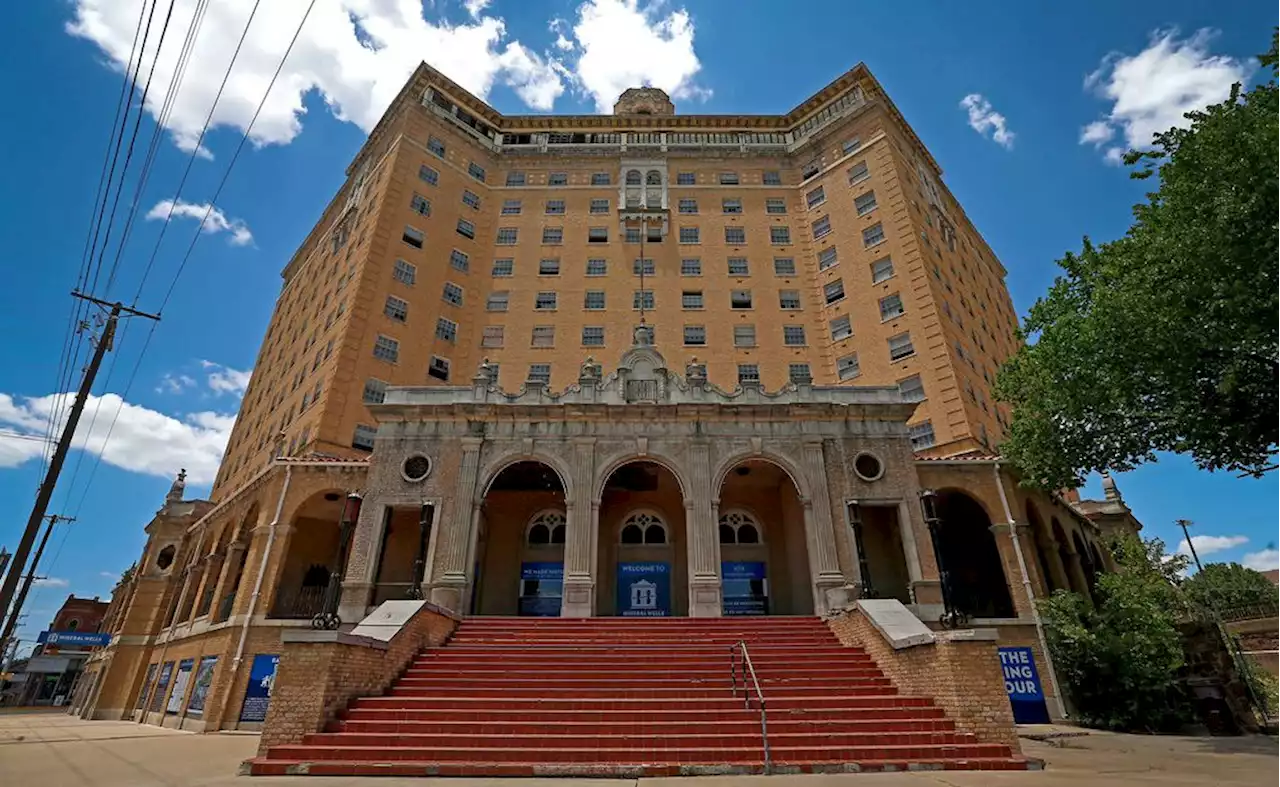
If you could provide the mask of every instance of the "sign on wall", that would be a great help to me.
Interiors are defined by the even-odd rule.
[[[518,611],[520,616],[559,617],[561,610],[563,587],[563,562],[521,562],[521,585]]]
[[[153,663],[148,666],[144,681],[140,690],[136,706],[137,709],[141,709],[146,705],[149,692],[159,664]]]
[[[200,661],[194,676],[194,684],[191,697],[187,707],[187,713],[192,716],[201,717],[212,681],[217,660],[217,656],[204,656]]]
[[[663,617],[671,615],[670,598],[670,564],[663,562],[629,562],[617,564],[617,614],[626,617]]]
[[[166,714],[177,714],[181,708],[185,693],[190,681],[194,667],[194,659],[184,659],[178,663],[177,673],[173,683],[173,689],[166,706]]]
[[[1006,689],[1012,708],[1015,722],[1021,724],[1049,723],[1046,700],[1030,647],[999,647],[998,650]]]
[[[280,656],[273,654],[256,654],[251,667],[240,718],[241,722],[263,722],[266,717]]]
[[[150,699],[150,703],[148,709],[153,712],[160,711],[168,689],[172,675],[174,664],[173,662],[166,662],[161,666],[159,676],[154,694]]]
[[[723,615],[730,616],[764,615],[768,613],[766,567],[765,562],[753,561],[725,561],[721,563]]]
[[[69,647],[88,647],[109,645],[113,636],[108,633],[72,631],[43,631],[38,635],[37,642],[52,646]]]

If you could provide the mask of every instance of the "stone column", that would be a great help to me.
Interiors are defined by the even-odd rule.
[[[598,524],[593,512],[599,509],[592,506],[594,480],[595,438],[585,437],[573,439],[572,491],[574,499],[566,501],[566,538],[561,617],[592,617],[595,609],[595,584],[593,550],[593,530]]]
[[[1000,557],[1005,581],[1015,613],[1019,617],[1030,617],[1032,611],[1022,581],[1021,569],[1011,533],[1011,528],[1018,528],[1019,543],[1025,543],[1029,536],[1027,523],[1014,522],[1016,523],[999,523],[989,526],[994,537]],[[1028,558],[1024,551],[1022,557],[1025,562]],[[1034,560],[1034,555],[1030,558]]]
[[[823,614],[828,608],[827,591],[842,588],[847,582],[839,567],[832,520],[831,501],[826,472],[822,440],[816,439],[804,442],[804,471],[808,478],[811,495],[803,501],[806,531],[815,596],[815,614]]]
[[[466,564],[472,538],[473,512],[482,438],[478,437],[465,437],[461,439],[462,455],[457,487],[454,497],[451,514],[440,529],[440,542],[438,546],[430,600],[435,604],[459,614],[465,614],[464,601],[469,580],[470,567]]]
[[[912,586],[921,581],[923,576],[916,536],[916,532],[911,515],[911,508],[905,500],[898,503],[897,511],[899,528],[909,580]]]
[[[711,488],[709,445],[704,438],[690,443],[689,466],[690,489],[684,502],[686,523],[688,588],[689,596],[688,613],[690,617],[717,617],[722,615],[722,579],[720,573],[720,557],[718,533],[718,502],[712,503],[718,496],[718,491]]]
[[[373,599],[379,555],[389,512],[387,506],[376,504],[371,500],[365,500],[353,534],[349,557],[343,575],[342,591],[339,606],[339,617],[345,621],[357,621],[362,619]]]
[[[1053,588],[1070,589],[1070,582],[1056,541],[1050,538],[1047,544],[1043,541],[1041,537],[1033,533],[1033,544],[1038,553],[1043,551],[1049,574],[1047,579],[1051,581]],[[1051,587],[1046,587],[1046,596],[1052,591]],[[1037,555],[1037,566],[1040,564]]]
[[[1085,598],[1087,602],[1092,603],[1088,580],[1083,568],[1080,556],[1071,546],[1065,546],[1066,556],[1066,572],[1070,578],[1069,589]]]

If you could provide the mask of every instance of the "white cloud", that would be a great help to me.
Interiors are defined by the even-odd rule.
[[[1082,129],[1080,144],[1091,144],[1100,148],[1118,132],[1122,135],[1125,147],[1109,147],[1104,154],[1107,163],[1119,164],[1126,149],[1149,149],[1154,134],[1190,124],[1183,115],[1228,98],[1233,83],[1246,81],[1252,69],[1246,62],[1226,56],[1209,54],[1208,46],[1213,36],[1212,30],[1201,30],[1181,41],[1175,29],[1153,32],[1148,47],[1135,55],[1113,53],[1104,58],[1099,68],[1086,78],[1085,87],[1113,104],[1105,119],[1092,122]]]
[[[225,231],[229,233],[229,244],[237,246],[243,246],[252,243],[253,237],[250,231],[243,221],[238,219],[228,219],[221,209],[215,207],[211,209],[209,204],[199,204],[166,199],[157,203],[146,215],[146,220],[164,220],[171,215],[176,218],[190,218],[198,221],[204,220],[202,231],[211,234]]]
[[[237,397],[241,397],[247,388],[252,374],[252,370],[236,370],[208,360],[201,360],[201,366],[208,372],[207,381],[209,388],[217,394],[229,393]]]
[[[169,373],[163,375],[159,384],[155,389],[157,393],[177,394],[196,385],[196,380],[185,374],[180,374],[176,375]]]
[[[1006,117],[995,111],[990,102],[980,94],[974,93],[964,97],[960,103],[961,107],[967,110],[969,126],[983,136],[987,136],[989,131],[992,140],[1006,149],[1011,149],[1016,135],[1008,129]]]
[[[470,16],[474,19],[480,19],[482,13],[490,4],[491,0],[464,0],[464,6]]]
[[[1269,548],[1256,552],[1248,553],[1243,556],[1241,562],[1245,567],[1260,571],[1268,571],[1280,568],[1280,550]]]
[[[46,587],[59,588],[68,587],[70,583],[67,579],[51,577],[45,578],[38,578],[33,581],[33,586],[38,587]]]
[[[117,394],[109,393],[102,396],[90,396],[72,446],[76,448],[102,454],[102,462],[129,471],[171,479],[179,468],[187,467],[190,483],[200,485],[212,482],[235,420],[235,415],[212,412],[195,412],[180,418],[122,401]],[[0,467],[15,467],[42,455],[44,443],[32,437],[43,437],[50,413],[57,409],[66,416],[73,393],[67,393],[20,399],[0,392]],[[119,414],[112,429],[111,424],[118,408]],[[63,423],[57,422],[54,430],[60,430]],[[100,416],[91,418],[95,410]]]
[[[1196,535],[1191,537],[1191,543],[1194,547],[1197,554],[1202,557],[1236,547],[1248,543],[1248,537],[1238,535],[1233,536]],[[1183,539],[1178,545],[1175,551],[1179,554],[1190,556],[1191,552],[1187,540]]]
[[[121,576],[121,572],[100,571],[99,576],[110,579],[117,579]]]

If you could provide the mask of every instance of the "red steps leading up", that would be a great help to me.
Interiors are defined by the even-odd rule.
[[[257,775],[649,776],[715,773],[759,773],[764,767],[759,711],[732,690],[729,671],[729,645],[745,640],[767,701],[770,747],[774,772],[835,772],[921,769],[1025,769],[1033,765],[1001,744],[984,743],[959,730],[928,697],[903,696],[863,650],[842,645],[823,622],[811,616],[705,619],[557,619],[469,618],[462,622],[446,646],[420,653],[384,696],[355,699],[323,732],[309,735],[297,744],[279,745],[248,763],[247,772]]]

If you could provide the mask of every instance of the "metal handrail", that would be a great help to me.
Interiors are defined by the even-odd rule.
[[[730,645],[731,662],[730,667],[733,697],[737,698],[737,688],[738,652],[742,655],[744,707],[749,710],[751,702],[750,688],[754,687],[756,697],[759,703],[765,775],[771,774],[771,759],[767,728],[767,716],[765,700],[744,639]],[[746,683],[749,675],[751,684]]]

